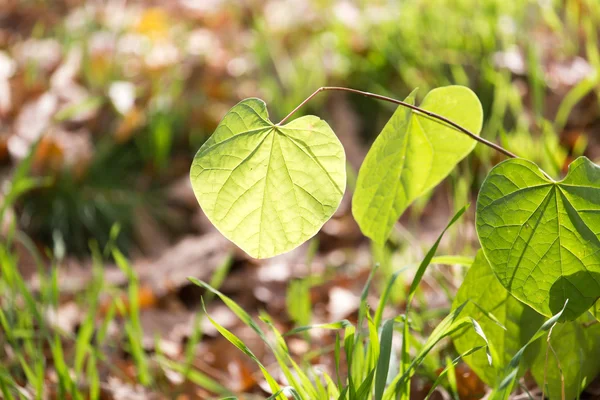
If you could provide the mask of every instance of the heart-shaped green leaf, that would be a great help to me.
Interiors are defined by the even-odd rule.
[[[344,193],[346,183],[345,154],[341,144],[327,123],[315,116],[301,117],[283,126],[274,125],[269,119],[265,103],[261,99],[251,98],[242,101],[229,110],[213,134],[199,150],[194,158],[190,173],[193,190],[199,203],[206,215],[222,234],[254,258],[267,258],[292,250],[316,234],[337,209]]]
[[[557,182],[550,179],[532,162],[520,159],[512,159],[501,163],[492,169],[482,186],[477,202],[476,221],[477,232],[484,252],[492,268],[502,284],[516,297],[544,315],[549,316],[559,311],[568,298],[569,302],[563,320],[573,320],[590,308],[600,295],[600,168],[585,157],[580,157],[570,165],[566,179]]]
[[[385,126],[368,153],[360,169],[353,199],[352,212],[363,233],[377,243],[384,243],[388,238],[393,226],[401,215],[414,200],[435,186],[452,171],[456,164],[472,151],[476,142],[461,132],[439,121],[400,106]],[[445,117],[476,134],[481,130],[483,115],[482,108],[478,98],[470,89],[460,86],[449,86],[432,90],[427,94],[420,107]],[[414,104],[415,90],[405,99],[407,103]]]
[[[465,361],[482,380],[493,388],[498,385],[503,376],[503,372],[513,357],[527,342],[533,335],[544,320],[542,316],[512,296],[497,279],[483,253],[479,251],[462,284],[458,291],[453,304],[453,310],[467,301],[463,311],[464,315],[469,315],[477,321],[488,338],[489,346],[493,362],[490,366],[485,352],[479,351],[465,357]],[[455,346],[458,353],[463,354],[477,345],[483,345],[487,344],[471,329],[457,332],[453,337]]]

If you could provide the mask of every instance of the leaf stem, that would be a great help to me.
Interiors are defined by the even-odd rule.
[[[511,158],[518,158],[515,154],[494,143],[471,132],[458,124],[443,116],[421,108],[417,106],[390,97],[345,87],[329,87],[321,87],[314,92],[303,101],[276,125],[279,126],[286,121],[303,106],[320,92],[327,91],[341,91],[353,93],[376,99],[385,101],[409,108],[415,111],[447,124],[464,134],[481,143]]]

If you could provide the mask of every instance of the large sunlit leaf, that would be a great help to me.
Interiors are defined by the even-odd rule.
[[[385,243],[396,221],[412,202],[438,184],[475,146],[475,141],[457,130],[441,122],[403,107],[400,105],[373,144],[360,169],[352,204],[352,212],[363,233],[377,243]],[[481,130],[483,115],[482,108],[478,98],[470,89],[460,86],[449,86],[432,90],[427,95],[419,107],[443,116],[476,134]],[[415,91],[406,98],[407,103],[414,104]]]
[[[200,205],[208,218],[224,236],[255,258],[267,258],[289,251],[311,238],[333,214],[339,206],[346,184],[345,155],[341,144],[327,123],[315,116],[304,116],[282,126],[277,126],[269,120],[265,102],[251,97],[239,103],[227,113],[213,134],[199,150],[194,159],[190,173],[193,190]]]
[[[566,178],[561,181],[552,181],[532,162],[520,159],[507,160],[494,167],[484,182],[477,201],[476,223],[478,235],[485,254],[500,282],[516,297],[544,315],[549,316],[561,309],[568,298],[569,302],[563,316],[565,320],[573,320],[590,308],[600,295],[600,168],[585,157],[580,157],[570,165]]]
[[[592,316],[584,315],[575,321],[558,324],[553,328],[550,338],[552,349],[548,348],[547,338],[544,337],[536,343],[536,351],[525,355],[527,359],[529,355],[536,354],[531,361],[531,372],[540,387],[546,383],[545,390],[550,400],[557,399],[575,399],[580,392],[600,373],[600,324],[594,323]],[[562,398],[561,375],[564,379],[565,389],[565,396]],[[546,363],[546,352],[549,352],[548,355]]]
[[[456,296],[453,305],[454,309],[468,301],[464,309],[464,313],[477,320],[487,336],[493,361],[491,366],[485,352],[475,352],[464,357],[465,361],[484,382],[493,387],[498,384],[502,373],[514,355],[529,339],[543,322],[544,318],[529,307],[516,299],[501,285],[491,269],[483,253],[479,251]],[[478,344],[485,345],[484,341],[472,330],[468,329],[454,335],[454,344],[458,352],[462,354],[468,351]]]

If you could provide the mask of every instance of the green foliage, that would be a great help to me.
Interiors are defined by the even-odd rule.
[[[478,346],[470,349],[464,353],[460,355],[453,360],[446,359],[447,366],[441,371],[436,379],[432,385],[427,395],[426,400],[430,398],[434,391],[444,378],[447,376],[450,385],[453,393],[457,395],[458,389],[457,391],[456,375],[455,366],[462,360],[466,357],[482,349],[486,348],[486,346]]]
[[[459,161],[463,159],[474,147],[476,142],[454,128],[404,107],[399,107],[384,128],[372,146],[361,167],[358,177],[356,190],[353,197],[352,210],[354,216],[364,234],[380,244],[386,241],[396,221],[413,201],[430,190],[449,174]],[[420,107],[456,122],[475,134],[479,134],[482,125],[483,113],[479,99],[470,89],[460,86],[449,86],[432,90],[425,98]],[[404,100],[410,104],[414,104],[415,90]]]
[[[423,364],[428,354],[444,339],[465,328],[473,329],[487,343],[486,337],[476,321],[462,313],[464,305],[458,307],[446,316],[419,348],[415,357],[407,363],[407,367],[398,371],[392,352],[393,331],[397,318],[375,323],[367,306],[367,293],[371,280],[367,279],[361,300],[358,322],[356,326],[346,320],[296,328],[282,335],[275,328],[269,316],[263,313],[260,319],[269,326],[274,333],[275,339],[271,341],[257,322],[232,299],[212,287],[206,283],[194,278],[189,278],[191,282],[207,290],[207,294],[217,295],[241,321],[255,332],[272,351],[282,372],[290,385],[287,389],[295,399],[307,400],[318,399],[377,400],[381,399],[390,400],[399,395],[406,397],[409,393],[405,388],[418,368]],[[318,373],[323,378],[309,379],[309,375],[318,376],[311,366],[300,368],[291,356],[284,337],[308,331],[314,329],[343,330],[343,340],[337,340],[334,352],[338,372],[342,342],[345,355],[348,374],[345,380],[337,379],[338,384],[334,383],[334,379],[325,372]],[[272,390],[273,399],[282,393],[272,375],[240,339],[209,317],[210,321],[228,341],[256,362]],[[420,281],[439,244],[439,239],[431,248],[421,264],[415,282]],[[451,220],[440,236],[463,214],[466,208],[462,208]],[[467,354],[487,348],[486,344],[469,349]],[[392,286],[396,278],[395,274],[387,286]],[[408,327],[406,319],[403,326]],[[386,304],[380,304],[381,309]],[[395,375],[389,375],[395,370]],[[365,320],[367,327],[363,327]]]
[[[600,295],[600,168],[584,157],[580,157],[570,165],[568,174],[564,180],[558,182],[550,179],[532,162],[520,159],[508,160],[493,168],[483,184],[478,198],[476,222],[478,235],[484,252],[500,282],[516,297],[544,315],[549,316],[561,309],[568,298],[569,304],[563,317],[568,320],[573,320],[591,307]]]
[[[126,335],[128,339],[130,351],[137,367],[138,372],[137,379],[144,385],[148,385],[152,383],[152,379],[149,370],[149,363],[145,352],[139,339],[143,334],[140,317],[139,292],[139,282],[134,270],[123,255],[119,251],[115,249],[113,255],[117,265],[124,273],[128,278],[129,282],[128,289],[129,308],[128,313],[129,314],[124,326]],[[123,313],[128,312],[124,309],[121,309]]]
[[[547,381],[541,370],[554,382],[546,388],[551,398],[558,397],[561,376],[568,380],[564,390],[572,397],[600,372],[600,363],[586,355],[597,351],[599,328],[571,321],[590,308],[589,319],[599,314],[594,304],[600,295],[600,168],[582,156],[571,165],[565,179],[556,182],[531,161],[513,158],[494,167],[484,182],[477,201],[476,228],[482,247],[475,259],[459,256],[434,257],[445,231],[462,216],[467,207],[459,210],[424,257],[408,290],[405,314],[383,323],[383,312],[398,275],[408,267],[391,274],[373,317],[366,306],[367,293],[376,268],[371,273],[362,294],[356,326],[345,320],[326,324],[300,326],[281,336],[266,314],[261,318],[274,332],[277,342],[272,345],[256,322],[233,301],[199,280],[191,280],[217,295],[270,346],[293,391],[288,392],[295,398],[409,399],[411,378],[439,342],[453,336],[458,357],[448,357],[430,392],[446,378],[456,393],[455,365],[463,358],[486,383],[494,388],[490,398],[506,400],[527,367],[533,364],[532,373],[540,385]],[[269,257],[290,250],[312,237],[336,209],[344,190],[343,149],[328,126],[316,117],[302,117],[285,126],[271,124],[263,101],[248,98],[230,110],[208,142],[199,151],[190,172],[195,193],[207,215],[225,235],[254,257]],[[403,106],[397,109],[371,148],[358,175],[351,209],[363,233],[379,246],[385,243],[396,221],[411,203],[435,187],[474,148],[477,137],[471,138],[441,120],[447,118],[478,136],[483,118],[480,100],[466,87],[450,86],[431,91],[420,106],[431,115]],[[472,265],[454,301],[453,309],[421,343],[414,333],[416,315],[411,312],[411,303],[428,266],[432,261]],[[313,383],[290,356],[283,337],[318,328],[344,331],[343,338],[337,337],[335,351],[337,385],[327,374]],[[310,321],[309,279],[291,283],[288,293],[288,307],[291,318],[302,325]],[[396,375],[390,378],[394,321],[402,323],[402,343]],[[258,359],[231,333],[218,326],[223,335],[257,362],[276,396],[283,393]],[[546,149],[554,173],[560,170],[566,153],[556,154],[556,144]],[[342,342],[348,370],[345,382],[339,377]],[[573,355],[568,342],[576,339],[581,342],[578,355]],[[553,336],[551,348],[538,340],[547,333]],[[545,359],[549,348],[558,360],[554,366]],[[412,106],[415,100],[414,90],[404,102]],[[297,136],[311,132],[317,134],[317,138]]]
[[[536,343],[537,351],[525,355],[530,359],[532,374],[539,386],[543,388],[550,399],[574,399],[600,372],[600,346],[600,324],[596,323],[592,324],[588,315],[584,315],[574,321],[557,324],[552,330],[549,342],[552,348],[549,348],[547,340],[541,340]],[[564,397],[561,383],[564,379]]]
[[[416,355],[405,370],[400,373],[390,384],[384,395],[384,400],[389,400],[394,399],[396,395],[400,394],[406,397],[406,382],[410,383],[410,380],[418,366],[423,363],[424,359],[433,349],[437,344],[445,338],[450,336],[456,332],[470,326],[485,340],[485,336],[482,331],[478,329],[478,325],[472,318],[461,316],[464,304],[454,310],[440,322],[432,332]]]
[[[253,257],[260,258],[271,257],[293,249],[315,235],[321,227],[333,214],[339,205],[346,186],[345,157],[343,147],[327,123],[314,116],[301,117],[283,126],[275,125],[269,121],[265,103],[258,99],[246,99],[235,106],[227,113],[212,136],[199,150],[194,159],[190,174],[194,191],[199,202],[206,215],[223,234]]]
[[[92,245],[93,263],[93,278],[87,288],[75,299],[81,308],[87,308],[81,317],[81,324],[75,333],[56,326],[50,315],[58,315],[60,308],[59,298],[65,297],[65,293],[61,293],[57,266],[53,264],[47,269],[39,262],[39,288],[35,290],[29,286],[20,271],[19,258],[12,248],[19,241],[36,260],[41,260],[33,244],[27,242],[27,237],[11,228],[7,236],[0,239],[0,291],[2,295],[0,309],[0,397],[8,399],[34,398],[39,399],[54,395],[58,398],[83,399],[100,399],[102,394],[100,378],[107,367],[114,365],[114,354],[105,350],[115,344],[108,335],[109,326],[115,324],[115,311],[119,307],[125,329],[120,338],[124,340],[124,348],[132,357],[132,372],[136,375],[138,384],[160,390],[162,370],[154,367],[154,359],[163,366],[180,373],[199,386],[219,395],[231,394],[229,390],[221,385],[213,378],[197,370],[193,365],[148,354],[142,347],[141,338],[143,334],[140,317],[138,277],[123,255],[116,249],[112,249],[115,260],[127,275],[127,292],[110,285],[104,275],[103,260],[97,245]],[[105,294],[112,298],[105,313],[101,312],[101,304],[105,299]],[[48,380],[48,374],[55,374],[57,380]],[[105,247],[106,254],[112,250]]]
[[[500,373],[506,368],[512,357],[526,342],[543,322],[543,317],[530,308],[513,297],[501,284],[496,277],[483,253],[479,251],[454,300],[453,307],[455,308],[466,302],[464,313],[477,320],[481,327],[485,331],[489,341],[489,348],[494,363],[490,364],[485,354],[479,352],[463,357],[467,363],[483,381],[492,387],[500,383]],[[486,344],[471,330],[465,330],[454,335],[453,340],[458,353],[465,353],[476,343]]]
[[[550,146],[546,136],[536,136],[528,120],[534,114],[537,126],[544,109],[552,108],[544,104],[544,94],[552,80],[545,81],[546,57],[535,43],[529,44],[532,32],[544,31],[552,35],[557,48],[565,51],[565,61],[575,55],[583,56],[598,71],[597,25],[600,9],[597,0],[539,1],[512,2],[503,0],[488,0],[483,5],[477,0],[442,0],[433,7],[427,7],[428,0],[406,0],[400,8],[356,2],[342,10],[326,2],[307,2],[307,15],[321,15],[316,24],[314,18],[298,19],[292,24],[273,24],[270,11],[251,18],[247,53],[238,54],[236,49],[225,47],[225,53],[237,53],[240,60],[251,59],[249,71],[236,76],[236,85],[211,84],[209,90],[198,93],[199,81],[183,81],[179,75],[190,75],[181,69],[203,70],[204,57],[176,58],[176,64],[162,70],[141,71],[136,78],[136,92],[151,92],[157,96],[148,102],[136,93],[136,104],[144,109],[166,108],[162,111],[145,113],[140,131],[147,133],[146,137],[134,139],[145,161],[151,160],[153,169],[170,169],[168,156],[174,151],[179,130],[194,132],[194,140],[202,140],[206,126],[212,126],[212,100],[216,105],[255,86],[253,76],[256,71],[262,71],[259,86],[266,99],[272,99],[282,92],[288,94],[275,104],[275,111],[290,110],[311,88],[324,84],[329,80],[347,82],[353,85],[390,93],[403,93],[409,86],[419,86],[424,89],[453,83],[468,84],[477,88],[489,118],[484,136],[491,137],[503,126],[510,132],[506,140],[518,154],[534,161],[553,176],[560,173],[567,155],[577,155],[577,151],[570,152],[560,147],[555,131],[548,134],[554,141]],[[91,173],[81,181],[74,180],[66,173],[48,190],[35,190],[21,201],[22,222],[36,216],[28,228],[47,243],[55,243],[55,248],[66,242],[68,251],[79,250],[87,251],[88,239],[93,238],[102,242],[114,220],[120,220],[126,234],[133,210],[154,195],[138,199],[128,180],[122,187],[115,187],[114,182],[124,182],[124,168],[117,166],[112,173],[106,169],[117,164],[110,162],[98,168],[102,177],[110,181],[110,185],[97,185]],[[42,308],[36,307],[38,300],[33,293],[24,292],[26,285],[9,270],[18,264],[10,254],[13,250],[8,246],[0,250],[2,278],[3,300],[11,298],[13,291],[23,291],[19,302],[6,301],[0,310],[0,322],[27,378],[28,397],[43,398],[42,388],[45,380],[43,358],[35,356],[50,348],[56,360],[62,395],[90,386],[89,398],[97,398],[100,392],[96,364],[103,359],[92,346],[96,336],[92,325],[95,313],[91,310],[78,334],[74,367],[70,367],[69,353],[62,350],[60,340],[47,334],[41,316],[52,301],[52,282],[42,284],[49,289],[40,301]],[[379,379],[379,363],[387,364],[379,356],[377,373],[373,379],[372,360],[378,352],[373,330],[381,329],[384,308],[393,285],[393,279],[388,285],[372,322],[363,304],[360,311],[368,322],[369,338],[365,338],[363,326],[350,329],[347,321],[328,325],[348,329],[341,334],[352,335],[351,367],[351,381],[356,386],[337,387],[326,374],[323,378],[327,383],[326,397],[315,381],[312,389],[313,377],[307,381],[298,371],[298,377],[290,378],[291,367],[282,369],[286,377],[299,391],[284,387],[269,398],[288,396],[314,398],[336,398],[361,397]],[[59,40],[83,49],[85,54],[82,67],[84,73],[75,80],[92,88],[89,100],[65,108],[54,116],[54,120],[69,119],[82,112],[91,111],[108,101],[101,93],[107,93],[107,84],[133,77],[121,61],[120,52],[108,54],[110,59],[94,57],[84,38],[111,27],[100,21],[93,21],[84,14],[75,38],[68,36],[74,32],[68,23],[48,27],[42,20],[34,29],[33,37],[45,37],[48,30],[56,31]],[[554,125],[558,131],[570,122],[569,117],[576,104],[594,91],[598,94],[598,74],[589,76],[571,89],[560,105]],[[570,357],[567,347],[559,349],[561,343],[570,343],[580,330],[598,336],[580,324],[574,329],[566,329],[576,322],[555,325],[551,341],[562,340],[553,345],[561,361],[569,399],[574,378],[580,384],[579,377],[575,378],[565,368],[563,359]],[[307,285],[300,284],[290,289],[290,296],[300,293],[296,303],[289,302],[298,324],[310,319]],[[526,72],[516,79],[510,70],[500,65],[507,52],[524,47],[527,55]],[[462,312],[478,319],[493,343],[493,333],[488,332],[487,324],[492,328],[499,328],[498,321],[504,319],[468,302]],[[14,383],[10,372],[0,368],[0,388],[5,398],[19,398],[27,396],[12,389],[20,386]],[[353,103],[365,120],[374,120],[382,114],[382,109],[372,107],[373,101],[360,98],[362,102]],[[32,63],[25,72],[26,85],[46,87],[37,83],[44,74],[43,68]],[[554,358],[551,352],[548,373],[551,397],[558,397],[556,385],[562,377],[552,367]],[[487,287],[503,287],[488,270],[489,286],[479,285],[479,291],[473,290],[471,300],[481,297]],[[190,117],[207,111],[209,124],[197,124],[196,118],[188,118],[187,112],[177,113],[178,108],[188,108],[192,103]],[[227,10],[226,18],[247,26],[248,13]],[[181,50],[191,41],[181,39],[180,35],[188,29],[178,24],[174,28],[176,39],[175,48]],[[481,171],[489,169],[494,159],[479,145]],[[123,316],[132,321],[126,333],[129,339],[135,342],[138,332],[134,325],[136,311]],[[180,372],[201,386],[209,388],[201,377],[194,381],[187,366],[182,370],[177,363],[168,367]],[[474,182],[470,174],[459,177],[466,198]],[[103,123],[93,123],[92,135],[117,130]],[[143,351],[136,343],[130,343],[136,364],[145,360],[145,354],[135,355],[135,351]],[[483,351],[474,354],[481,346],[467,350],[460,356],[477,355],[487,364]],[[141,162],[129,169],[136,176],[150,165]],[[13,182],[18,196],[38,184],[17,185]],[[420,315],[396,317],[397,322],[404,321],[407,328],[411,319]],[[403,341],[415,343],[415,335],[407,330]],[[523,79],[530,81],[527,89],[530,96],[523,97]],[[215,76],[199,73],[202,81],[213,81]],[[131,294],[137,290],[137,282],[134,276],[129,289]],[[364,17],[358,23],[347,17],[356,13]],[[72,398],[88,398],[88,393],[70,393]],[[450,375],[459,355],[444,370]],[[27,336],[40,331],[44,334],[36,341]],[[393,319],[385,322],[388,334],[394,327]],[[589,361],[585,351],[578,360],[581,365]],[[100,343],[107,330],[102,327],[97,336]],[[530,140],[527,153],[519,139]],[[534,104],[533,114],[526,109],[529,99]],[[87,368],[88,375],[83,383],[79,374]],[[185,120],[193,121],[195,126],[180,127]],[[227,393],[227,389],[212,387],[214,392]],[[130,32],[135,27],[123,25],[124,33]],[[237,87],[235,94],[227,94],[228,87]],[[175,102],[171,108],[154,104]],[[385,353],[382,334],[379,354]],[[191,339],[187,347],[193,349],[196,341]],[[38,1],[35,5],[48,3],[52,8],[52,2]],[[598,315],[599,305],[590,309]],[[538,354],[538,361],[543,359],[543,349]],[[107,315],[105,328],[113,317]],[[39,324],[41,329],[34,331],[33,326]],[[340,363],[339,345],[336,360]],[[145,79],[146,74],[153,76],[152,80]],[[455,203],[463,204],[455,195]],[[482,271],[476,264],[472,270]],[[365,341],[355,345],[357,338]],[[536,378],[541,383],[539,369]],[[5,262],[14,263],[10,269]],[[412,321],[410,328],[418,329]],[[103,110],[101,122],[106,119]],[[276,354],[286,351],[278,348]],[[422,205],[428,200],[421,197]]]
[[[256,362],[269,386],[274,393],[280,393],[280,386],[264,366],[247,346],[236,336],[228,330],[222,326],[209,316],[207,316],[212,325],[217,329],[220,334],[224,336],[227,340],[235,346],[241,351],[247,355]],[[276,397],[279,398],[284,399],[283,395]]]

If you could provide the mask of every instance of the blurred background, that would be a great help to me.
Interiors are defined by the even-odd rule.
[[[551,175],[560,177],[572,159],[583,154],[600,161],[600,35],[600,3],[596,0],[363,0],[184,0],[158,1],[0,0],[0,235],[5,242],[0,259],[5,266],[0,278],[1,305],[15,326],[37,332],[38,322],[19,322],[20,286],[7,278],[9,264],[38,302],[43,319],[60,328],[66,359],[71,360],[69,335],[78,335],[85,319],[117,327],[133,323],[143,347],[138,355],[126,332],[106,327],[107,365],[97,364],[103,395],[115,399],[119,390],[129,390],[126,395],[205,398],[216,392],[192,377],[190,371],[205,374],[235,392],[263,393],[254,366],[196,317],[203,292],[186,281],[187,275],[213,280],[248,310],[266,309],[283,327],[348,318],[356,313],[358,296],[375,258],[382,262],[381,281],[406,263],[417,262],[455,210],[475,200],[477,190],[489,169],[504,157],[480,146],[435,191],[409,209],[384,252],[374,254],[350,217],[350,190],[336,215],[313,241],[288,255],[261,262],[248,259],[221,237],[204,217],[192,193],[188,175],[192,157],[231,106],[247,96],[265,99],[272,119],[279,120],[320,86],[345,86],[402,99],[417,87],[420,100],[432,88],[453,84],[467,85],[480,97],[485,113],[483,136],[536,163]],[[389,104],[345,93],[322,93],[301,110],[327,120],[342,142],[347,152],[350,189],[368,147],[395,109]],[[421,293],[422,309],[447,310],[465,271],[460,268],[437,269]],[[472,256],[478,246],[473,230],[473,207],[461,226],[449,234],[443,245],[446,254]],[[28,391],[26,375],[18,358],[0,349],[0,359],[6,360],[3,376]],[[221,305],[209,303],[209,313],[243,337],[253,340]],[[326,336],[295,341],[293,351],[304,355],[333,340]],[[473,389],[460,395],[466,399],[482,387],[465,365],[464,375]],[[52,366],[41,344],[22,357],[37,357]],[[149,372],[140,378],[140,360],[146,357]],[[49,388],[61,380],[43,374]],[[438,365],[434,359],[424,377],[434,374]],[[394,302],[401,308],[403,295],[398,293]],[[173,362],[188,366],[183,373]],[[319,362],[331,366],[323,354]]]

